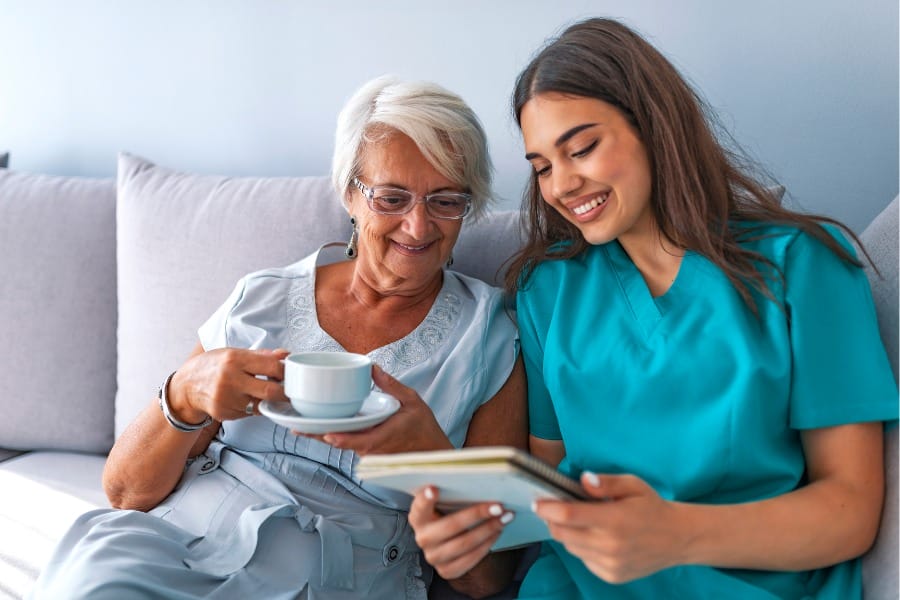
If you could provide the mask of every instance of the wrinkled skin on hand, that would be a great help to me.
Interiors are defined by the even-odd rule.
[[[372,372],[374,382],[381,390],[397,399],[401,407],[385,421],[366,430],[306,436],[318,439],[337,448],[351,449],[361,455],[394,453],[427,450],[450,449],[452,445],[435,418],[431,409],[414,390],[404,385],[375,365]],[[297,435],[307,435],[300,432],[294,431]]]
[[[263,400],[278,401],[288,401],[281,384],[284,373],[282,361],[288,354],[288,350],[252,350],[232,348],[223,348],[200,353],[192,357],[176,372],[169,389],[169,403],[183,421],[200,422],[208,415],[217,421],[232,420],[247,417],[246,407],[250,401],[254,403],[254,414],[258,414],[258,403]],[[266,376],[262,380],[257,375]]]

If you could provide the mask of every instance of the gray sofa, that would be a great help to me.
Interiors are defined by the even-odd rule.
[[[105,455],[117,435],[148,400],[171,369],[182,362],[196,342],[196,328],[223,301],[240,275],[260,268],[291,263],[327,241],[347,240],[350,224],[326,178],[231,178],[178,172],[123,153],[115,180],[46,176],[0,169],[0,349],[0,597],[19,598],[29,589],[56,543],[73,519],[85,510],[108,505],[99,483]],[[520,241],[517,214],[498,210],[479,222],[465,224],[455,255],[454,269],[491,281]],[[885,278],[873,280],[885,341],[897,365],[897,200],[867,229],[865,238]],[[888,452],[890,489],[878,544],[864,559],[866,599],[897,599],[897,429],[892,430]]]

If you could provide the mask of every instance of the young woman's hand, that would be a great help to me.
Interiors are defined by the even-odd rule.
[[[422,550],[425,558],[435,569],[440,576],[449,581],[463,576],[473,569],[487,556],[506,524],[513,520],[514,514],[497,503],[480,503],[444,515],[436,509],[440,494],[434,486],[427,486],[417,492],[412,503],[408,519],[415,532],[416,541]]]
[[[679,549],[686,541],[681,531],[677,505],[664,500],[644,481],[632,475],[599,475],[584,473],[581,479],[582,486],[595,501],[576,502],[543,500],[536,503],[536,514],[547,522],[552,538],[562,543],[569,552],[580,558],[595,575],[610,583],[624,583],[650,574],[678,563]]]

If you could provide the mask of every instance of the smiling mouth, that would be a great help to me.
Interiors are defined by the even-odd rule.
[[[419,253],[423,252],[430,247],[433,243],[428,243],[421,245],[416,246],[404,244],[394,241],[394,244],[400,248],[400,249],[410,253]]]
[[[577,215],[582,215],[595,208],[604,204],[607,200],[609,198],[610,192],[602,192],[588,201],[578,206],[571,208],[570,210]]]

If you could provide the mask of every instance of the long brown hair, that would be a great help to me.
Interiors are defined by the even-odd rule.
[[[829,217],[801,214],[782,207],[776,192],[760,183],[762,170],[755,166],[717,124],[711,109],[661,53],[629,27],[611,19],[593,18],[574,24],[543,48],[517,78],[512,100],[515,117],[519,125],[522,107],[536,95],[549,92],[598,99],[618,109],[630,123],[645,146],[651,164],[652,186],[650,205],[661,233],[678,247],[695,251],[720,267],[753,312],[758,311],[752,291],[773,298],[766,278],[783,276],[766,257],[742,247],[739,242],[761,236],[762,225],[792,225],[817,238],[845,261],[861,266],[821,225],[828,222],[841,228],[858,243],[856,236],[845,226]],[[533,172],[523,203],[522,217],[527,234],[525,246],[513,257],[506,279],[507,290],[514,291],[525,283],[536,266],[543,261],[574,257],[589,247],[578,229],[543,201],[536,176]],[[718,129],[730,146],[723,145],[714,133]]]

